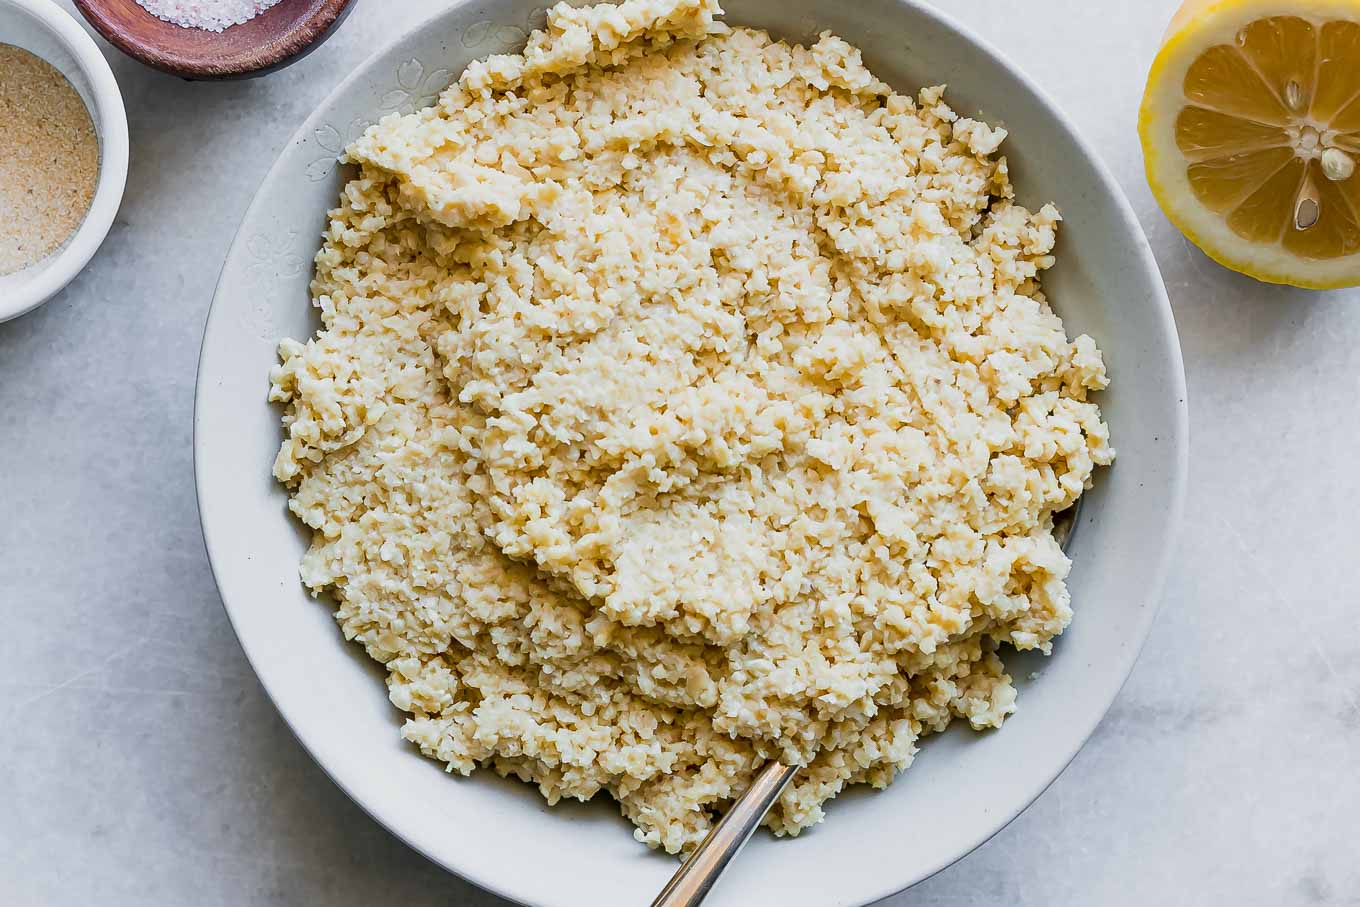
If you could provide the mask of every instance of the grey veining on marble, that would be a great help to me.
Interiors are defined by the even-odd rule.
[[[191,468],[191,410],[198,343],[221,259],[260,177],[299,122],[366,52],[421,14],[419,0],[369,1],[318,51],[292,68],[255,82],[192,85],[145,69],[105,47],[126,96],[133,148],[127,195],[114,229],[90,268],[49,305],[0,328],[0,599],[5,656],[0,662],[0,905],[34,905],[505,905],[429,864],[366,817],[311,762],[273,711],[242,656],[218,600],[199,537]],[[947,9],[1022,63],[1092,139],[1133,200],[1163,268],[1182,336],[1191,395],[1192,451],[1188,519],[1159,622],[1127,687],[1085,751],[1034,806],[988,844],[938,876],[884,903],[892,906],[1230,904],[1236,907],[1360,904],[1360,478],[1360,291],[1319,294],[1265,287],[1220,269],[1187,244],[1161,216],[1144,184],[1134,126],[1142,79],[1176,0],[954,0]],[[903,847],[918,833],[904,818]]]

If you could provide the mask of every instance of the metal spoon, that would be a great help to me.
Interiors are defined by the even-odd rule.
[[[652,903],[651,907],[697,907],[705,898],[729,864],[745,845],[768,811],[799,770],[799,766],[787,766],[777,761],[771,761],[762,768],[750,786],[734,803],[679,869]],[[1065,551],[1072,538],[1081,504],[1080,497],[1076,504],[1054,516],[1054,537]]]
[[[799,766],[786,766],[776,760],[763,767],[747,790],[736,801],[684,863],[652,903],[652,907],[696,907],[702,902],[727,866],[742,848],[763,819],[766,813],[798,771]]]

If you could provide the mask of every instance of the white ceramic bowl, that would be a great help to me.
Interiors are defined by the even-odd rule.
[[[69,80],[90,112],[100,145],[100,170],[91,208],[74,234],[54,254],[24,270],[0,277],[0,323],[27,312],[53,297],[85,267],[108,233],[122,199],[128,168],[128,128],[122,96],[109,66],[93,40],[72,17],[50,0],[0,0],[0,42],[21,47],[49,62]]]
[[[1154,618],[1187,477],[1185,385],[1174,323],[1155,262],[1131,210],[1113,180],[1065,119],[1028,79],[967,31],[914,0],[728,0],[728,19],[799,41],[828,28],[861,47],[874,72],[903,91],[947,81],[955,110],[1003,122],[1012,134],[1005,145],[1022,203],[1058,202],[1065,216],[1057,265],[1044,282],[1071,332],[1090,332],[1106,352],[1113,383],[1101,401],[1120,455],[1086,499],[1072,547],[1075,621],[1050,658],[1011,655],[1007,660],[1019,687],[1019,711],[999,733],[978,734],[960,729],[926,741],[915,765],[885,792],[852,791],[829,804],[827,822],[793,841],[759,834],[715,891],[709,904],[803,907],[865,904],[919,881],[967,853],[1011,820],[1059,774],[1099,722],[1131,668]],[[343,178],[333,161],[341,146],[382,114],[421,106],[472,59],[517,48],[542,15],[536,0],[470,1],[442,10],[361,65],[303,125],[267,176],[229,253],[206,329],[197,390],[195,444],[199,500],[208,551],[224,602],[248,657],[286,721],[320,764],[365,810],[429,858],[484,887],[526,903],[564,907],[649,903],[677,864],[639,846],[609,800],[549,808],[532,788],[482,772],[469,779],[451,777],[398,737],[402,716],[386,699],[381,669],[341,638],[326,606],[307,597],[297,578],[307,535],[285,512],[286,495],[269,474],[281,436],[278,411],[264,402],[279,337],[306,338],[318,325],[307,294],[311,258]]]

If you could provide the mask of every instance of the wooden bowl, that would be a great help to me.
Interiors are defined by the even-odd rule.
[[[265,74],[292,63],[321,43],[348,13],[354,0],[283,0],[251,20],[219,32],[182,27],[157,18],[133,0],[73,0],[78,10],[103,37],[127,54],[145,64],[171,74],[194,80],[246,78]]]

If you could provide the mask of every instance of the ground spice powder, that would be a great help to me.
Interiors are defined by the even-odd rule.
[[[0,275],[12,273],[37,263],[59,248],[77,229],[91,206],[99,171],[99,143],[90,114],[75,88],[54,66],[22,48],[0,43]]]

